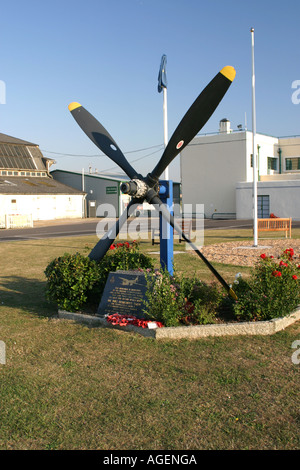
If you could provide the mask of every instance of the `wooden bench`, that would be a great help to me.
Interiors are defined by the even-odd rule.
[[[179,226],[180,226],[182,231],[186,234],[189,239],[191,239],[192,221],[193,220],[183,220],[179,222],[177,222]],[[152,230],[152,245],[154,245],[155,241],[155,237],[160,235],[160,230],[157,228],[153,229]],[[182,240],[180,236],[179,237],[179,242],[181,243]],[[177,234],[176,230],[174,230],[174,234],[176,232]]]
[[[258,232],[265,231],[283,231],[285,232],[285,236],[286,238],[291,238],[291,236],[292,218],[263,218],[261,219],[257,219],[257,226]],[[289,233],[289,237],[288,236]]]

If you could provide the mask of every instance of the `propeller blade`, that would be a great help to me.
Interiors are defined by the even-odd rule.
[[[193,249],[206,265],[222,285],[230,296],[237,301],[237,296],[233,290],[226,282],[223,278],[202,253],[198,249],[188,238],[184,233],[179,225],[175,221],[173,216],[162,202],[158,196],[154,196],[151,201],[151,202],[167,221],[178,233],[181,237],[183,239],[191,245]]]
[[[99,240],[88,256],[92,260],[100,261],[104,256],[112,244],[119,233],[122,227],[132,213],[134,209],[132,206],[138,202],[140,203],[140,199],[138,200],[133,198],[128,205],[126,209],[122,214],[120,218],[116,221],[115,225]]]
[[[68,107],[72,115],[77,123],[95,145],[113,161],[132,179],[137,176],[137,173],[129,163],[117,144],[104,127],[82,106],[76,102],[72,102]]]
[[[236,73],[234,68],[230,66],[226,66],[217,74],[201,93],[189,109],[177,127],[168,143],[160,160],[150,175],[157,179],[162,174],[165,169],[172,161],[195,136],[207,122],[224,96],[235,77]]]

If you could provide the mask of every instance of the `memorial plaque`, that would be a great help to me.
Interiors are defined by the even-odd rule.
[[[144,301],[146,298],[147,285],[144,273],[139,271],[120,271],[110,272],[108,277],[102,297],[98,308],[97,315],[101,316],[113,314],[117,313],[121,315],[132,315],[138,318],[146,318],[146,314],[143,313]]]

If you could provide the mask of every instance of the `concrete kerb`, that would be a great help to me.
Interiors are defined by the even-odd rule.
[[[243,322],[189,326],[165,327],[152,329],[138,327],[133,325],[122,326],[114,325],[107,321],[105,317],[98,317],[96,316],[69,312],[59,309],[58,316],[61,319],[66,319],[96,327],[102,327],[116,329],[124,331],[137,333],[147,338],[162,339],[180,339],[184,338],[191,339],[195,339],[216,336],[260,335],[271,335],[284,329],[300,319],[300,306],[289,315],[285,317],[276,318],[268,321],[254,322]]]

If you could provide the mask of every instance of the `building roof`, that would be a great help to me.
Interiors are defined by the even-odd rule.
[[[1,133],[0,134],[0,142],[3,143],[17,144],[24,145],[37,146],[37,144],[30,142],[17,138]]]
[[[15,176],[17,177],[9,176],[0,176],[0,194],[9,194],[32,195],[43,195],[47,194],[52,195],[74,195],[76,194],[81,195],[86,194],[82,191],[78,190],[66,185],[59,182],[49,177],[25,177]]]
[[[121,182],[130,180],[129,176],[125,174],[111,173],[90,173],[86,172],[88,173],[84,173],[84,178],[89,177],[108,180],[116,181]],[[60,169],[55,169],[50,172],[50,174],[54,176],[55,179],[55,174],[56,172],[61,173],[74,174],[83,176],[82,175],[82,171],[72,171]],[[173,184],[179,184],[178,182],[174,181],[173,180]]]
[[[125,174],[119,174],[97,173],[90,173],[86,172],[88,173],[84,173],[84,177],[88,177],[101,179],[117,181],[121,182],[124,181],[130,180],[130,178]],[[73,174],[82,176],[82,171],[72,171],[59,169],[55,169],[50,172],[54,177],[56,172],[62,173]]]

